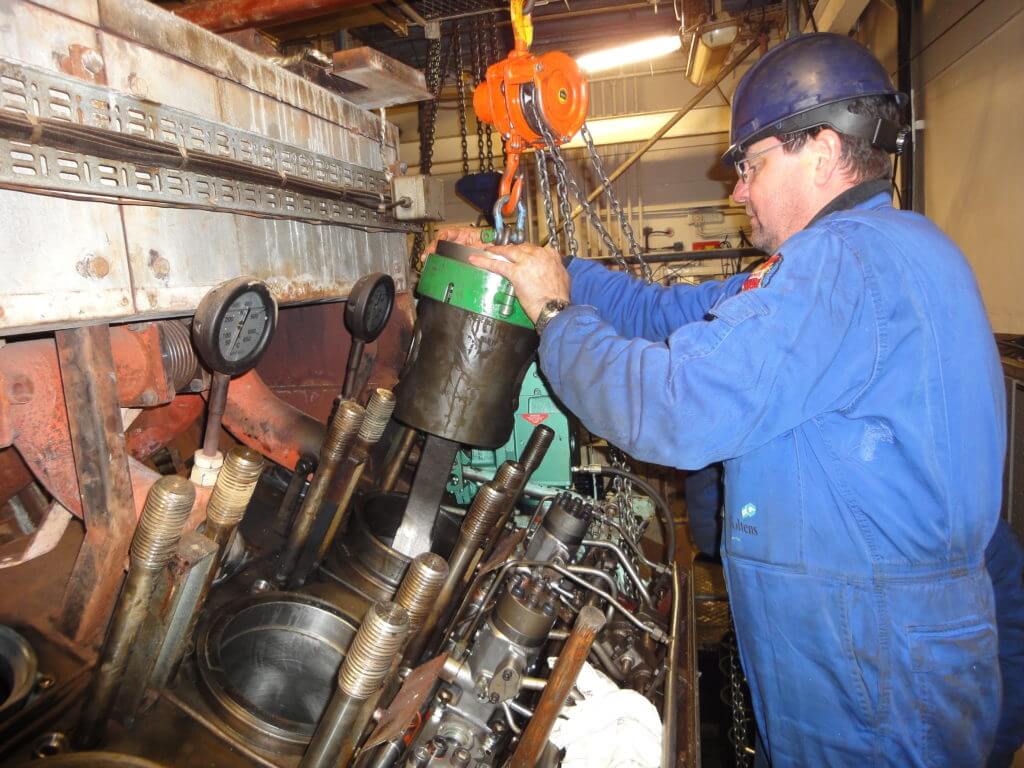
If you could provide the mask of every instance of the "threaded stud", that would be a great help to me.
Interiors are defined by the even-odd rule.
[[[391,419],[391,415],[395,408],[395,393],[390,390],[377,387],[370,396],[370,400],[366,405],[366,415],[363,420],[363,424],[359,429],[359,439],[369,443],[377,443]]]
[[[344,400],[339,405],[331,422],[321,450],[321,466],[336,462],[343,456],[353,441],[362,423],[365,411],[362,406],[352,400]]]
[[[474,546],[478,546],[497,523],[507,502],[507,493],[489,484],[480,486],[470,506],[462,525],[460,534],[466,541]]]
[[[498,467],[493,483],[504,491],[513,491],[519,488],[525,477],[525,471],[521,462],[511,461],[505,461]]]
[[[264,466],[263,457],[257,452],[247,447],[237,446],[228,453],[214,486],[207,508],[207,517],[211,522],[225,527],[237,525],[241,520],[251,499]]]
[[[413,633],[420,628],[435,603],[449,572],[448,564],[442,557],[433,553],[424,553],[413,559],[399,588],[395,601],[407,610],[409,621],[409,632]]]
[[[402,646],[408,632],[409,620],[407,611],[395,602],[378,602],[369,608],[349,648],[338,674],[338,684],[343,693],[358,699],[366,699],[378,689],[389,671]]]
[[[533,431],[519,458],[519,463],[523,468],[526,474],[532,474],[542,462],[546,453],[555,438],[555,431],[546,425],[538,425]]]
[[[163,476],[155,483],[150,490],[130,547],[130,557],[133,566],[151,569],[162,568],[169,562],[173,555],[195,501],[195,488],[191,482],[178,476]]]

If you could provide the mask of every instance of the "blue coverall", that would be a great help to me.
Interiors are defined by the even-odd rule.
[[[1000,519],[985,552],[985,564],[994,589],[1002,694],[1001,710],[993,748],[986,768],[1010,768],[1015,753],[1024,743],[1024,546],[1007,523]],[[714,464],[686,477],[686,503],[690,530],[698,549],[705,554],[714,555],[718,553],[719,517],[722,502],[720,465]]]
[[[555,392],[588,428],[640,459],[692,470],[725,459],[726,507],[722,552],[740,648],[759,728],[773,766],[982,766],[992,748],[1001,695],[992,587],[982,559],[998,519],[1005,440],[1004,389],[994,341],[973,274],[957,247],[924,217],[893,209],[887,192],[818,220],[788,239],[756,279],[744,274],[720,283],[662,288],[578,259],[570,265],[573,304],[553,319],[541,337],[540,363]]]

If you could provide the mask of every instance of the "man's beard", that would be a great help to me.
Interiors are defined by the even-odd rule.
[[[775,249],[776,245],[773,241],[775,239],[768,233],[755,214],[747,212],[751,222],[751,242],[756,248],[769,253]]]

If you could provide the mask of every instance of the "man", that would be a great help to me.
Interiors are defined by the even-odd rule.
[[[530,246],[490,249],[508,262],[478,256],[474,263],[510,278],[526,313],[538,323],[541,366],[554,390],[587,427],[642,460],[693,469],[725,460],[726,504],[722,551],[744,666],[768,760],[775,766],[983,766],[992,747],[1000,696],[992,587],[982,561],[998,517],[1005,436],[1003,383],[992,335],[973,275],[958,248],[924,217],[893,209],[887,181],[898,131],[894,119],[899,97],[872,54],[846,37],[817,33],[791,39],[771,50],[745,74],[733,98],[731,156],[740,171],[733,198],[747,206],[755,243],[773,256],[755,273],[697,287],[656,287],[577,259],[566,271],[557,252]]]
[[[999,650],[999,668],[1002,681],[1002,696],[999,718],[992,751],[986,764],[987,768],[1010,768],[1015,754],[1024,744],[1024,546],[1007,523],[1000,518],[994,534],[985,551],[985,566],[993,585]],[[715,464],[696,472],[689,472],[685,481],[686,506],[690,532],[696,546],[703,554],[714,557],[719,553],[718,539],[721,534],[720,513],[722,503],[721,482],[721,465]]]

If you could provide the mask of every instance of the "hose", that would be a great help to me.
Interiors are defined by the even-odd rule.
[[[672,514],[670,508],[662,495],[656,490],[652,484],[629,471],[616,467],[604,465],[586,465],[578,467],[574,467],[574,471],[617,476],[624,478],[636,485],[652,498],[661,515],[665,539],[665,560],[669,563],[674,562],[676,551],[676,540]]]

